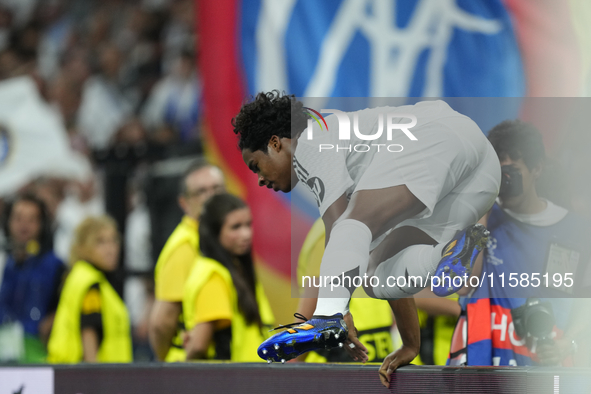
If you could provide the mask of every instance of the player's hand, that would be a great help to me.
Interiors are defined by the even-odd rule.
[[[383,363],[379,370],[380,379],[383,385],[387,388],[389,388],[390,382],[390,376],[398,367],[406,365],[410,363],[418,354],[418,350],[414,350],[410,348],[403,345],[403,346],[389,355],[385,358]]]
[[[359,341],[358,336],[358,332],[355,326],[354,327],[353,317],[349,311],[344,317],[344,320],[347,325],[348,329],[348,339],[344,343],[344,347],[348,354],[356,361],[360,361],[365,363],[368,359],[367,355],[368,351],[366,347]]]

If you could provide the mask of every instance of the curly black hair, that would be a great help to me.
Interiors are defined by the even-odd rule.
[[[542,135],[535,126],[529,123],[516,119],[518,120],[507,120],[500,123],[489,131],[488,138],[500,159],[507,156],[514,160],[522,159],[529,170],[531,170],[539,164],[544,164],[546,158]]]
[[[269,140],[275,135],[281,138],[294,138],[306,128],[308,116],[304,110],[302,103],[296,99],[294,95],[288,95],[277,90],[269,92],[261,92],[242,105],[240,111],[232,120],[234,132],[239,137],[238,146],[240,150],[248,149],[253,152],[259,150],[266,153]]]

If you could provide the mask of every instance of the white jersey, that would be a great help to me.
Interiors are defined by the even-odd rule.
[[[391,168],[394,175],[396,165],[405,165],[410,168],[411,163],[407,163],[401,158],[414,152],[418,153],[432,143],[423,131],[428,123],[448,117],[466,117],[455,111],[442,100],[420,102],[414,105],[395,107],[380,107],[347,113],[351,130],[349,140],[339,140],[339,122],[336,115],[330,115],[325,118],[329,131],[314,122],[311,140],[306,129],[299,137],[293,159],[294,168],[299,181],[307,185],[314,195],[321,215],[345,192],[348,199],[358,187],[361,180],[376,157],[380,157],[379,161]],[[388,136],[387,129],[387,114],[415,115],[417,124],[408,130],[417,140],[413,142],[403,130],[395,129]],[[365,176],[367,185],[362,189],[371,189],[392,186],[396,184],[408,184],[403,180],[377,175],[373,177]],[[375,140],[361,139],[354,131],[355,124],[362,135],[369,136],[376,135],[381,125],[382,131],[381,136]],[[409,124],[412,119],[404,117],[395,117],[390,121],[395,124]],[[421,154],[422,160],[429,158]]]

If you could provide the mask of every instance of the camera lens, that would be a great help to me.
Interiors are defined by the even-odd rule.
[[[501,167],[501,178],[500,193],[499,193],[501,197],[512,197],[517,196],[523,193],[522,175],[519,170],[510,165],[506,165]]]
[[[525,324],[528,332],[533,336],[539,338],[543,338],[549,336],[554,326],[554,318],[552,313],[546,308],[540,305],[535,305],[530,308],[526,313],[525,320]]]

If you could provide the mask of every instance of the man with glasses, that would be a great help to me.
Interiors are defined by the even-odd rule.
[[[179,197],[178,201],[185,215],[165,244],[158,259],[155,270],[155,302],[151,313],[149,333],[151,346],[158,360],[170,362],[179,361],[185,361],[186,357],[182,345],[182,333],[184,326],[182,319],[182,296],[185,282],[196,258],[199,249],[198,220],[204,202],[212,195],[225,191],[223,174],[219,168],[212,165],[203,159],[199,159],[192,163],[185,172],[181,180]]]

